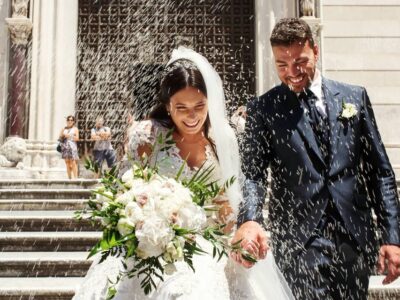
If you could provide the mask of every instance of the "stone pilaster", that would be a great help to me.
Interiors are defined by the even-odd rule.
[[[75,93],[77,54],[78,12],[78,0],[35,0],[32,5],[34,26],[32,36],[32,56],[29,125],[29,139],[39,141],[56,141],[60,131],[66,124],[65,116],[75,115]]]
[[[28,68],[27,53],[27,47],[32,28],[32,22],[28,19],[27,14],[28,0],[13,0],[12,5],[13,10],[12,17],[6,19],[7,24],[10,32],[11,41],[9,70],[10,78],[9,98],[8,105],[7,135],[24,137],[27,137],[27,113],[29,100],[27,96],[28,76],[27,72]]]
[[[9,1],[0,0],[0,144],[2,144],[6,137],[7,129],[6,122],[8,114],[7,113],[8,88],[9,66],[9,55],[10,53],[9,48],[10,42],[8,25],[6,22],[6,18],[9,17],[9,13],[11,5]]]
[[[322,26],[323,28],[321,16],[320,14],[321,10],[321,5],[320,1],[310,0],[298,0],[298,13],[300,17],[306,21],[309,25],[313,33],[314,38],[319,47],[319,51],[320,55],[318,64],[318,68],[322,70],[323,66],[322,53],[323,53]]]

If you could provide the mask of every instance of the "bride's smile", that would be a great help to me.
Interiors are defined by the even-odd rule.
[[[173,121],[177,128],[177,131],[182,135],[193,135],[202,132],[207,118],[208,112],[207,98],[199,89],[192,87],[187,87],[180,90],[170,97],[170,101],[169,110]]]
[[[190,124],[187,122],[183,121],[183,122],[186,126],[190,128],[194,128],[198,125],[200,121],[198,120]]]

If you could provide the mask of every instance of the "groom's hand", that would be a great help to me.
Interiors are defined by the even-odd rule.
[[[384,284],[388,284],[392,282],[398,278],[400,274],[400,247],[395,245],[382,245],[379,251],[378,268],[378,273],[382,274],[387,267],[387,274],[382,283]]]
[[[241,247],[255,257],[259,259],[264,259],[267,253],[268,249],[267,240],[266,235],[264,230],[258,222],[252,221],[247,221],[240,226],[233,237],[232,244],[241,240]],[[248,261],[243,258],[240,253],[232,252],[230,257],[247,268],[253,267],[254,263]]]

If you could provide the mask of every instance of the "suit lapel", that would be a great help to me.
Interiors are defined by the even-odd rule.
[[[321,152],[316,141],[315,136],[308,119],[304,111],[304,107],[300,103],[298,99],[296,94],[289,89],[289,88],[282,84],[281,86],[288,98],[287,104],[283,106],[288,109],[287,115],[291,123],[296,126],[300,134],[309,146],[315,153],[323,165],[326,165]]]
[[[339,101],[339,96],[340,92],[334,87],[331,81],[323,77],[322,82],[322,87],[325,98],[327,111],[329,122],[330,157],[330,164],[334,159],[334,157],[337,152],[337,146],[339,138],[340,128],[340,124],[339,117],[341,113],[342,109],[342,104],[340,100]]]

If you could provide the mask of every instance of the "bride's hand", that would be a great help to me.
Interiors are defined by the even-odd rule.
[[[268,249],[267,240],[266,235],[264,230],[258,222],[252,221],[247,221],[240,226],[236,232],[232,241],[232,245],[236,242],[241,241],[241,247],[245,250],[250,254],[258,259],[265,259]],[[243,258],[240,253],[232,252],[230,257],[247,268],[253,267],[254,263],[248,261]]]

